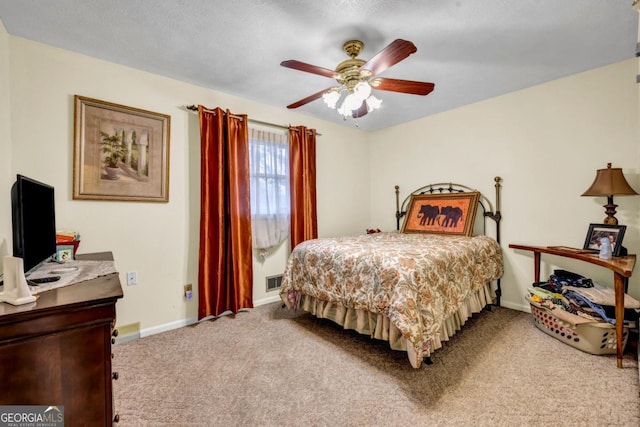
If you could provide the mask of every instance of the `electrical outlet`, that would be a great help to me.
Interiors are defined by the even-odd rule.
[[[136,285],[137,283],[137,273],[134,271],[130,272],[127,272],[126,275],[127,285],[131,286],[132,285]]]
[[[191,300],[193,296],[192,291],[192,285],[190,284],[188,284],[184,286],[184,295],[187,300]]]

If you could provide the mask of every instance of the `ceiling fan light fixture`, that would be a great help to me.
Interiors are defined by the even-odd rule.
[[[376,98],[373,94],[366,99],[367,111],[370,112],[376,109],[380,108],[382,101],[383,100]]]
[[[360,81],[354,86],[353,93],[360,101],[364,101],[370,96],[371,92],[371,86],[365,81]]]
[[[416,47],[411,41],[396,39],[380,51],[368,61],[357,57],[364,46],[363,42],[356,40],[349,40],[343,44],[343,49],[350,58],[339,63],[337,67],[333,70],[309,64],[295,60],[282,61],[280,65],[285,67],[334,79],[337,85],[315,93],[287,106],[287,108],[297,108],[315,100],[322,98],[329,109],[337,109],[338,113],[346,120],[350,118],[359,119],[376,109],[380,108],[382,101],[371,94],[373,89],[378,90],[419,95],[427,95],[435,88],[433,83],[378,77],[378,75],[417,51]],[[346,95],[343,100],[342,93]]]
[[[348,114],[346,115],[350,115],[351,111],[358,110],[362,104],[363,100],[361,100],[358,96],[353,93],[352,93],[348,95],[347,95],[342,105],[343,110],[347,112]]]
[[[331,109],[336,109],[337,102],[338,102],[341,96],[341,95],[340,91],[336,88],[332,88],[332,89],[322,95],[323,96],[323,100],[327,106]]]
[[[337,110],[338,113],[345,118],[349,115],[350,111],[346,110],[344,101],[342,104]]]

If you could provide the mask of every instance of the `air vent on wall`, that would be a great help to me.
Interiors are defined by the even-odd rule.
[[[281,288],[282,278],[283,280],[283,275],[274,275],[276,276],[272,276],[266,277],[266,290],[267,292],[276,290]]]

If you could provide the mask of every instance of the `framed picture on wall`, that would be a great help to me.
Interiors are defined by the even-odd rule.
[[[425,233],[468,236],[472,235],[480,192],[466,192],[465,193],[433,194],[411,195],[402,229],[402,233]]]
[[[612,255],[617,257],[621,255],[622,243],[626,228],[624,225],[599,224],[590,224],[583,249],[598,252],[600,251],[601,241],[602,238],[607,238],[611,244],[612,250]]]
[[[80,199],[133,201],[168,202],[169,194],[169,146],[170,116],[163,114],[75,95],[74,100],[74,144],[73,199]]]

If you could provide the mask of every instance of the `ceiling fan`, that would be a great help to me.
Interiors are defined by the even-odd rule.
[[[368,61],[361,59],[357,57],[364,46],[364,42],[357,40],[350,40],[344,43],[343,48],[350,58],[343,61],[333,70],[293,60],[282,61],[280,65],[288,68],[311,73],[335,79],[339,85],[327,88],[291,104],[286,107],[292,109],[297,108],[322,97],[329,108],[335,109],[343,93],[348,93],[337,111],[346,119],[350,116],[354,118],[358,118],[379,107],[382,101],[371,94],[371,89],[419,95],[426,95],[433,91],[435,85],[431,83],[381,77],[377,76],[390,67],[405,59],[418,50],[412,42],[400,39],[396,39]]]

